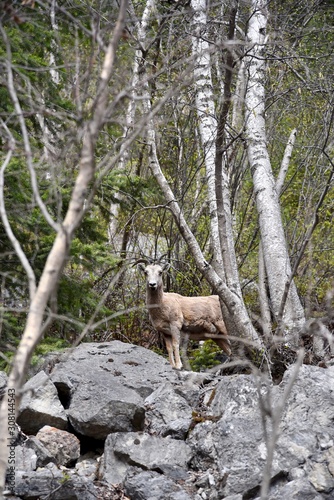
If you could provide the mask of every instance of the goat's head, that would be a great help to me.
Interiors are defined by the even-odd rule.
[[[164,271],[168,270],[170,266],[168,263],[162,264],[149,264],[145,266],[141,263],[138,263],[138,268],[145,274],[147,287],[153,291],[157,290],[158,288],[163,286],[162,276]],[[143,261],[146,263],[148,262]]]

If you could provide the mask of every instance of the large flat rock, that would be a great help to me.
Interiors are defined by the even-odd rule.
[[[145,412],[144,400],[149,395],[166,380],[179,382],[178,375],[164,358],[144,348],[130,344],[125,344],[119,341],[100,344],[86,343],[82,344],[69,353],[68,358],[58,363],[51,374],[51,378],[58,390],[67,410],[69,420],[74,429],[81,434],[98,439],[105,439],[110,432],[140,431],[144,428]]]

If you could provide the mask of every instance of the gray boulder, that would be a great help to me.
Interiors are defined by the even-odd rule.
[[[29,471],[36,470],[37,466],[37,454],[33,449],[28,447],[24,444],[25,445],[19,445],[15,446],[15,469],[23,471]]]
[[[217,421],[208,419],[195,427],[188,440],[193,449],[194,455],[192,465],[197,471],[210,467],[214,470],[216,483],[221,485],[219,492],[221,497],[243,494],[250,494],[260,488],[266,457],[266,447],[259,404],[258,389],[262,395],[263,401],[271,401],[272,411],[281,403],[284,390],[290,379],[293,367],[286,372],[281,385],[260,387],[254,377],[249,375],[226,377],[215,387],[210,408]],[[326,369],[303,365],[300,369],[298,378],[294,384],[282,415],[279,438],[276,446],[271,475],[272,479],[281,478],[276,488],[278,497],[280,489],[287,488],[289,483],[295,481],[304,485],[303,490],[311,492],[317,499],[317,491],[330,496],[334,491],[333,476],[331,470],[331,464],[334,430],[334,368]],[[271,430],[270,418],[265,416],[269,438]],[[282,494],[280,498],[291,498]]]
[[[56,365],[51,375],[51,379],[66,402],[67,412],[71,425],[80,434],[102,440],[111,432],[139,431],[144,429],[145,419],[144,399],[152,393],[164,380],[178,381],[178,377],[167,361],[160,356],[146,349],[117,341],[100,344],[89,343],[82,344],[72,351],[68,359],[60,362]]]
[[[112,432],[128,432],[141,430],[144,428],[145,412],[143,400],[134,390],[130,389],[116,381],[110,386],[104,385],[106,382],[103,376],[98,385],[98,375],[95,381],[92,379],[79,385],[73,394],[68,412],[69,419],[74,429],[82,435],[89,436],[101,440],[105,439],[108,434]]]
[[[150,432],[156,434],[163,436],[170,436],[176,439],[185,439],[192,421],[192,409],[184,397],[177,393],[170,382],[165,382],[149,396],[145,399],[146,419]]]
[[[129,474],[124,483],[126,495],[131,499],[142,500],[191,500],[194,498],[193,493],[189,494],[185,489],[170,479],[156,472],[150,471],[144,471],[139,473]]]
[[[101,466],[101,478],[111,484],[123,482],[127,474],[128,470],[131,466],[136,466],[144,470],[157,470],[162,471],[165,466],[175,466],[187,470],[187,465],[191,458],[192,454],[190,447],[182,441],[154,436],[143,433],[136,433],[115,433],[108,436],[105,443],[104,454]]]
[[[211,411],[218,421],[207,418],[196,426],[189,437],[188,443],[193,447],[194,453],[193,465],[196,471],[211,468],[215,471],[216,482],[226,485],[221,494],[228,495],[242,493],[257,486],[265,463],[261,452],[264,442],[261,424],[261,416],[258,402],[256,381],[252,376],[241,375],[224,378],[213,390],[214,396],[211,406]]]
[[[57,390],[55,386],[51,381],[49,377],[45,372],[41,371],[27,382],[23,388],[23,395],[17,421],[23,432],[27,434],[36,434],[44,425],[48,425],[56,427],[60,429],[66,429],[68,424],[67,416],[64,408],[59,400]]]
[[[285,499],[292,500],[322,500],[324,497],[317,492],[308,481],[306,481],[303,479],[296,479],[282,486],[274,488],[270,493],[268,500],[281,500]],[[260,498],[256,499],[260,500]]]
[[[15,481],[15,487],[14,494],[22,498],[27,499],[52,498],[52,500],[96,500],[98,496],[96,487],[91,481],[87,481],[84,477],[80,477],[73,473],[70,469],[62,470],[58,469],[54,463],[49,465],[36,471],[17,471]]]
[[[42,443],[34,436],[30,436],[28,440],[24,444],[25,448],[31,449],[36,456],[36,468],[46,466],[49,462],[56,463],[56,459]],[[25,468],[21,470],[26,470]]]
[[[93,452],[89,452],[80,457],[75,466],[76,472],[79,476],[83,476],[92,480],[92,481],[96,479],[97,474],[98,462],[97,460],[98,456]]]

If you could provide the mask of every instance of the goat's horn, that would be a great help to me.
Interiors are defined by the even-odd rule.
[[[168,254],[169,253],[166,253],[164,254],[156,260],[158,261],[156,262],[161,262]]]
[[[149,263],[148,259],[141,258],[141,259],[136,260],[132,266],[133,267],[140,263],[148,264]]]

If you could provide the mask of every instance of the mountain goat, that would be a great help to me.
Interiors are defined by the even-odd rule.
[[[163,282],[162,278],[163,272],[169,268],[169,264],[150,264],[144,259],[137,261],[138,267],[146,276],[146,303],[151,321],[155,329],[162,333],[168,353],[170,365],[181,370],[182,364],[180,357],[180,339],[183,334],[194,340],[206,340],[211,338],[222,349],[229,355],[231,354],[230,343],[227,337],[227,331],[223,319],[218,295],[199,297],[185,297],[176,293],[164,293],[163,288]],[[145,262],[146,267],[138,262]]]

